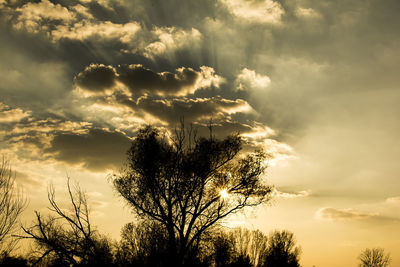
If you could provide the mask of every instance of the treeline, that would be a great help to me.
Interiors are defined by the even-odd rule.
[[[31,251],[23,256],[13,255],[12,251],[3,251],[0,262],[0,266],[144,266],[171,266],[171,258],[168,245],[168,234],[162,224],[148,220],[143,220],[126,224],[121,230],[121,237],[119,242],[114,241],[99,232],[91,225],[88,205],[86,196],[78,186],[72,187],[69,180],[67,184],[70,200],[70,207],[61,207],[56,203],[54,187],[50,187],[48,196],[50,205],[51,215],[44,217],[37,212],[35,224],[28,228],[22,227],[23,234],[13,236],[20,239],[28,239],[32,241]],[[286,231],[272,231],[268,236],[258,230],[251,231],[244,228],[230,229],[220,226],[212,229],[204,234],[198,246],[191,249],[180,266],[214,266],[218,267],[239,266],[247,267],[255,266],[259,267],[286,266],[291,267],[299,266],[300,247],[296,246],[293,233]]]
[[[51,212],[48,216],[35,211],[35,222],[29,226],[22,226],[18,233],[16,226],[17,218],[25,207],[25,200],[14,185],[14,178],[8,164],[3,161],[0,172],[0,266],[174,266],[217,266],[291,267],[299,266],[300,247],[296,246],[293,234],[287,231],[274,231],[267,236],[262,232],[243,229],[228,230],[221,225],[229,216],[250,207],[254,207],[270,201],[272,194],[272,188],[264,183],[262,176],[268,155],[260,150],[249,153],[240,135],[231,135],[222,140],[215,138],[210,127],[209,137],[198,137],[196,131],[191,127],[186,128],[183,125],[173,133],[161,132],[150,126],[140,129],[127,153],[127,161],[121,173],[111,177],[114,189],[125,201],[135,214],[135,222],[125,225],[121,231],[121,240],[117,243],[101,233],[91,224],[87,197],[77,184],[71,185],[69,177],[67,184],[70,203],[70,207],[62,207],[57,203],[54,186],[48,189],[49,208]],[[32,250],[22,256],[16,256],[12,253],[16,243],[23,240],[30,241]]]

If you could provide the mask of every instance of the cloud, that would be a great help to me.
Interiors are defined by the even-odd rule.
[[[274,197],[287,199],[302,198],[309,197],[311,194],[311,190],[304,190],[296,192],[284,192],[277,190],[279,189],[274,188],[273,191],[273,193]]]
[[[389,204],[400,204],[400,196],[397,196],[393,197],[387,198],[385,202]]]
[[[131,102],[133,109],[139,109],[169,123],[178,121],[184,115],[185,120],[193,122],[200,120],[220,119],[225,117],[227,115],[238,113],[243,113],[251,112],[252,110],[251,106],[245,101],[241,99],[233,100],[225,99],[219,96],[214,97],[190,99],[186,98],[166,99],[161,100],[144,97],[139,98],[136,104]]]
[[[54,4],[47,0],[36,3],[28,3],[15,10],[20,14],[17,18],[14,27],[19,30],[23,29],[31,33],[37,33],[42,32],[47,34],[53,42],[58,41],[62,39],[66,39],[83,41],[90,38],[104,41],[114,39],[126,44],[132,42],[137,32],[141,30],[141,26],[136,22],[118,23],[114,23],[110,21],[96,21],[93,17],[88,8],[80,4],[68,8],[64,7],[59,4]]]
[[[318,219],[327,220],[352,221],[355,220],[365,220],[374,218],[379,216],[379,214],[375,213],[370,213],[358,211],[351,209],[352,208],[341,209],[326,207],[327,208],[323,208],[319,209],[316,213],[316,216]]]
[[[74,165],[81,165],[86,168],[93,171],[103,171],[109,169],[113,169],[117,168],[123,164],[125,157],[125,152],[129,149],[131,141],[126,135],[120,132],[101,129],[90,129],[87,134],[62,133],[54,136],[50,144],[50,147],[45,151],[48,153],[52,153],[57,160]]]
[[[92,64],[76,76],[75,81],[78,86],[91,91],[103,91],[114,86],[117,81],[128,87],[132,94],[136,96],[147,94],[162,96],[182,96],[195,93],[198,89],[209,88],[213,86],[218,88],[224,79],[216,74],[213,68],[205,66],[200,67],[200,71],[196,71],[191,68],[182,67],[177,69],[175,73],[167,72],[155,72],[139,64],[124,65],[120,66],[116,69],[111,66],[107,66],[100,64]]]
[[[313,9],[312,8],[308,8],[298,7],[296,11],[295,12],[298,17],[306,19],[318,19],[322,17],[321,14],[320,14]]]
[[[10,14],[14,15],[13,27],[18,30],[36,34],[41,33],[55,43],[67,40],[72,41],[89,42],[90,46],[101,47],[105,45],[114,47],[118,46],[119,54],[140,54],[153,60],[157,57],[166,57],[172,59],[174,58],[174,53],[183,49],[189,49],[200,48],[202,39],[202,35],[198,29],[192,28],[187,30],[176,26],[160,26],[142,27],[140,22],[132,20],[128,21],[124,20],[117,22],[109,18],[99,19],[98,11],[104,16],[105,13],[112,13],[117,12],[114,8],[123,8],[120,3],[114,3],[111,5],[101,5],[88,2],[84,2],[73,5],[70,3],[54,4],[47,0],[36,3],[27,3],[23,5],[15,10],[10,10]]]
[[[67,8],[62,6],[59,4],[54,4],[48,0],[42,0],[41,2],[35,3],[27,3],[21,7],[15,10],[20,14],[17,19],[17,23],[13,26],[18,29],[24,28],[29,32],[36,33],[41,30],[50,30],[46,22],[47,21],[56,21],[69,22],[74,21],[75,17]]]
[[[52,118],[41,119],[31,118],[31,120],[25,122],[17,123],[10,132],[10,135],[34,135],[39,133],[50,134],[66,132],[71,133],[79,134],[83,133],[87,133],[89,128],[92,124],[88,122],[68,121]]]
[[[38,177],[41,178],[42,178],[42,180],[41,180],[36,177],[37,176],[30,173],[20,172],[21,171],[16,171],[15,174],[15,179],[17,183],[23,185],[25,188],[26,186],[31,187],[39,188],[44,185],[43,184],[43,177]]]
[[[202,34],[197,29],[193,28],[189,31],[185,31],[181,29],[177,29],[176,27],[155,27],[150,33],[159,40],[150,43],[142,49],[144,50],[143,55],[149,58],[154,58],[154,56],[158,56],[184,48],[188,48],[193,49],[194,46],[197,46],[202,39]]]
[[[5,104],[1,102],[0,103],[0,123],[4,123],[17,122],[21,120],[30,116],[31,112],[29,111],[25,111],[20,108],[12,108]]]
[[[112,88],[115,85],[117,76],[116,70],[111,66],[106,66],[103,64],[91,64],[84,69],[84,71],[80,72],[75,78],[75,84],[87,90],[96,92],[97,91],[103,91],[106,89]]]
[[[281,5],[277,2],[270,0],[261,0],[263,1],[255,0],[221,0],[228,8],[230,12],[239,18],[250,22],[267,23],[276,24],[281,22],[281,17],[285,12]]]
[[[237,77],[235,81],[236,86],[236,90],[241,91],[265,91],[270,84],[271,83],[271,79],[266,75],[262,75],[257,73],[253,70],[247,69],[248,68],[243,68],[237,76]]]
[[[102,41],[107,40],[118,40],[124,44],[129,44],[134,41],[137,32],[141,30],[140,25],[136,22],[132,22],[121,24],[113,23],[109,21],[101,22],[91,22],[86,20],[82,20],[71,25],[58,25],[55,30],[50,31],[52,37],[54,41],[62,39],[78,40],[82,41],[91,38]]]
[[[197,72],[190,68],[183,68],[177,69],[175,74],[168,72],[157,73],[140,65],[130,65],[128,66],[121,66],[120,71],[119,80],[127,86],[134,93],[141,95],[145,93],[150,93],[160,95],[181,95],[192,94],[198,89],[195,86],[199,76]]]

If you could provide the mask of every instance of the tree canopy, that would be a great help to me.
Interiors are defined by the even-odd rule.
[[[195,132],[191,129],[180,128],[172,135],[162,134],[155,128],[149,126],[140,130],[128,152],[128,159],[126,169],[119,175],[115,176],[113,181],[115,189],[129,204],[139,218],[146,219],[158,222],[166,229],[168,236],[168,245],[172,262],[177,265],[183,264],[190,250],[199,246],[203,235],[229,215],[250,206],[256,206],[268,200],[272,189],[263,183],[261,176],[264,172],[266,155],[261,151],[245,154],[241,152],[244,141],[239,135],[232,135],[220,140],[215,138],[210,129],[210,136],[197,138]]]
[[[362,267],[384,267],[389,266],[390,260],[391,262],[390,254],[386,254],[383,248],[371,248],[373,249],[366,248],[359,256],[360,263],[359,266]]]

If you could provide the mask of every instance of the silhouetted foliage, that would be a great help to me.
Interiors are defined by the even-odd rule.
[[[234,245],[230,236],[224,233],[220,234],[214,238],[213,242],[214,250],[214,258],[215,266],[218,267],[224,267],[229,266],[229,265],[232,261],[235,253],[234,249]]]
[[[391,260],[390,255],[391,254],[385,254],[385,252],[383,248],[375,248],[369,249],[367,248],[360,254],[359,259],[361,263],[358,265],[361,267],[384,267],[389,266]]]
[[[128,223],[122,228],[121,235],[121,240],[118,245],[117,251],[115,257],[115,262],[120,266],[169,266],[168,260],[169,256],[168,243],[168,234],[163,226],[157,222],[147,220],[143,220],[136,223]],[[199,251],[194,251],[192,250],[186,258],[186,266],[209,266],[208,262],[201,258]]]
[[[251,231],[245,228],[236,228],[229,232],[229,234],[235,247],[235,252],[241,255],[245,255],[249,260],[252,266],[262,266],[264,262],[264,258],[267,252],[268,246],[268,239],[266,235],[259,230],[255,230]]]
[[[25,267],[29,266],[27,260],[19,256],[15,257],[6,253],[2,255],[0,261],[0,266],[3,267]]]
[[[275,231],[269,235],[268,240],[268,248],[264,260],[264,267],[300,267],[299,262],[300,248],[295,246],[295,241],[293,233],[284,230],[282,231]]]
[[[76,184],[74,192],[71,188],[69,178],[67,184],[71,207],[69,210],[62,209],[56,202],[54,186],[49,188],[48,197],[51,206],[50,210],[55,214],[44,218],[39,212],[35,212],[36,216],[36,224],[28,228],[22,227],[26,235],[19,237],[33,240],[38,251],[33,252],[37,255],[33,260],[33,264],[41,263],[46,266],[110,266],[112,262],[111,244],[107,239],[99,234],[91,225],[89,215],[89,210],[85,193],[84,194]]]
[[[8,254],[14,246],[13,242],[10,242],[10,235],[16,228],[17,219],[26,206],[26,202],[21,192],[16,188],[15,181],[15,177],[8,162],[3,158],[0,164],[0,252],[4,252],[0,256],[0,261],[3,256]]]
[[[121,231],[121,240],[119,243],[116,255],[117,261],[120,266],[158,266],[165,262],[167,255],[167,245],[168,239],[166,231],[159,223],[150,221],[141,221],[138,223],[129,223],[124,226]]]
[[[156,129],[149,127],[140,130],[128,153],[128,162],[126,170],[120,175],[114,177],[114,186],[117,191],[132,207],[139,218],[157,222],[166,230],[168,237],[168,254],[170,258],[170,264],[177,266],[186,261],[190,251],[196,251],[199,247],[205,233],[216,225],[225,217],[246,207],[259,205],[268,199],[272,189],[262,183],[260,177],[264,170],[265,153],[258,152],[239,157],[243,142],[240,136],[236,135],[230,136],[222,140],[215,139],[210,132],[210,138],[197,138],[191,128],[185,130],[183,125],[180,130],[176,130],[175,135],[169,138],[162,136]],[[220,193],[223,189],[229,196],[222,198]]]
[[[243,254],[239,254],[239,256],[236,256],[236,257],[229,266],[232,267],[252,267],[254,266],[251,262],[249,257],[248,256]]]

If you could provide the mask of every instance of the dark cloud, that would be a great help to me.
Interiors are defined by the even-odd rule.
[[[199,74],[190,68],[184,68],[178,69],[176,73],[165,72],[159,73],[154,72],[149,69],[145,68],[141,65],[131,65],[127,66],[121,66],[119,69],[119,80],[129,87],[134,95],[148,93],[159,95],[175,95],[186,94],[185,90],[191,92],[195,86],[195,84],[199,77]]]
[[[199,120],[208,121],[213,118],[216,119],[221,119],[232,114],[243,112],[251,112],[252,110],[246,101],[241,99],[233,100],[225,99],[219,96],[208,98],[198,98],[194,99],[184,98],[162,99],[154,99],[146,96],[138,98],[137,102],[130,100],[125,97],[119,99],[120,103],[124,104],[130,107],[135,111],[140,111],[145,112],[170,124],[173,125],[181,119],[179,118],[184,118],[189,122],[194,122]]]
[[[54,158],[58,160],[71,164],[83,164],[84,167],[94,171],[103,171],[109,169],[115,169],[119,167],[124,163],[126,151],[130,148],[130,140],[127,136],[120,132],[104,130],[102,129],[92,129],[86,134],[81,134],[63,133],[55,136],[46,152],[54,153]]]
[[[192,94],[199,89],[205,88],[216,87],[222,82],[222,78],[215,74],[212,68],[202,66],[199,71],[183,67],[176,70],[175,73],[167,72],[155,72],[138,64],[134,65],[122,65],[115,69],[111,66],[106,66],[102,64],[92,64],[77,75],[75,79],[77,85],[87,90],[100,92],[112,87],[118,82],[120,82],[128,87],[133,96],[137,97],[146,94],[162,96],[179,96]]]
[[[94,65],[96,64],[91,64],[90,66],[86,67],[84,71],[80,72],[75,79],[76,84],[81,87],[90,91],[102,91],[106,89],[111,88],[115,85],[116,76],[116,72],[114,68],[110,66],[106,66],[102,64]]]

